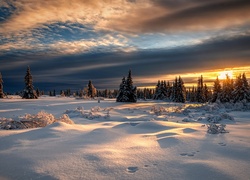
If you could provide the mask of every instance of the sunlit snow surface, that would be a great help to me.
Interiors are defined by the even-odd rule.
[[[68,124],[61,122],[57,122],[43,128],[36,128],[16,130],[0,130],[0,179],[61,179],[65,180],[76,179],[143,179],[234,179],[241,180],[250,179],[250,111],[232,111],[217,105],[185,104],[171,103],[160,101],[140,101],[136,103],[116,103],[115,100],[106,99],[99,102],[95,100],[85,100],[72,98],[52,97],[45,97],[35,100],[23,100],[14,96],[12,99],[0,99],[0,118],[16,119],[28,115],[34,115],[44,112],[52,114],[55,118],[59,118],[66,113],[75,124]],[[221,123],[227,124],[226,129],[230,133],[216,134],[208,134],[205,125],[209,119],[219,119]]]

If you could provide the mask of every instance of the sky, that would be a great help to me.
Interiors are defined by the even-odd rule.
[[[240,73],[245,72],[250,79],[250,0],[244,0],[112,0],[0,0],[0,69],[4,83],[4,91],[9,92],[21,91],[24,87],[24,77],[28,66],[30,66],[35,88],[43,90],[57,90],[70,88],[76,90],[84,88],[90,79],[97,89],[118,89],[123,76],[126,76],[131,68],[134,85],[138,87],[154,87],[158,80],[174,81],[175,76],[181,75],[187,87],[196,83],[199,76],[203,74],[205,82],[211,85],[215,78],[225,71],[232,71],[234,77]]]

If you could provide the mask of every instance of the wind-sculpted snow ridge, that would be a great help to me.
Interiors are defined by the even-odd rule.
[[[213,179],[249,179],[250,175],[249,168],[249,159],[250,155],[249,124],[250,111],[232,111],[221,104],[186,103],[186,104],[161,101],[137,101],[137,103],[117,103],[115,99],[111,100],[107,99],[99,103],[95,100],[77,100],[73,98],[45,97],[34,101],[19,99],[0,99],[0,115],[5,122],[14,122],[18,128],[22,121],[29,121],[34,124],[34,120],[43,120],[46,127],[40,128],[17,130],[0,130],[0,179],[58,179],[62,180],[89,179],[107,180],[114,179],[138,179],[183,179],[187,180],[200,179],[208,180]],[[74,121],[73,125],[58,122],[54,123],[60,116]],[[190,122],[182,122],[185,117]],[[43,109],[45,112],[37,113]]]
[[[0,118],[0,129],[7,129],[5,130],[14,129],[21,129],[34,128],[43,127],[47,126],[56,122],[63,122],[69,124],[74,124],[74,123],[69,117],[67,114],[64,114],[59,118],[58,119],[54,117],[55,116],[51,114],[43,111],[41,111],[34,115],[30,114],[26,114],[23,116],[19,116],[19,117],[15,119],[9,118]]]

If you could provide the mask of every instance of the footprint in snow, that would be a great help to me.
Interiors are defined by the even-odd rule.
[[[127,170],[127,172],[132,173],[134,173],[140,169],[137,167],[128,167]]]
[[[195,152],[200,152],[198,151],[194,152],[188,153],[182,153],[179,155],[183,156],[187,156],[191,157],[195,155],[197,153]]]
[[[219,143],[218,144],[222,146],[226,146],[226,144],[221,142]]]

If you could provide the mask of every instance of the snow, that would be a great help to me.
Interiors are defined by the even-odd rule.
[[[8,99],[0,99],[0,118],[14,121],[27,120],[34,121],[38,119],[49,123],[44,127],[8,130],[0,130],[0,179],[75,179],[158,179],[240,179],[244,180],[250,178],[250,141],[249,137],[250,125],[250,111],[246,109],[239,110],[240,106],[227,108],[221,104],[172,103],[161,101],[139,101],[135,103],[118,103],[113,99],[95,100],[89,100],[61,97],[50,97],[44,96],[36,100],[24,99],[14,96]],[[214,121],[220,124],[226,124],[225,130],[230,133],[207,134],[207,125]],[[67,119],[63,123],[60,119]]]

